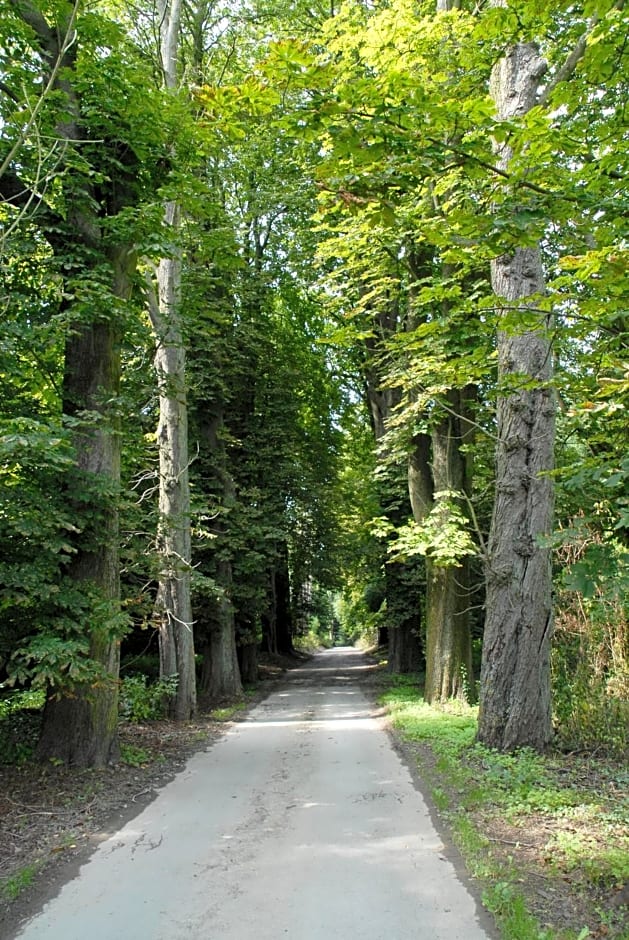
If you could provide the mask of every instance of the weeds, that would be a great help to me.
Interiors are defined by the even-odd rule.
[[[153,756],[149,750],[129,744],[121,744],[120,751],[120,756],[121,762],[133,767],[142,767],[152,762]]]
[[[24,763],[32,756],[39,734],[41,723],[41,712],[45,698],[43,690],[11,692],[0,699],[0,765],[12,765]]]
[[[245,709],[248,706],[246,702],[239,701],[226,706],[213,709],[209,714],[209,717],[217,721],[228,721],[232,719],[236,713]]]
[[[629,579],[626,549],[616,543],[607,544],[582,521],[575,529],[575,536],[564,543],[558,551],[562,572],[559,589],[552,656],[553,696],[556,727],[561,747],[571,751],[591,751],[622,759],[629,755]],[[602,552],[606,563],[601,565]]]
[[[42,865],[41,860],[24,867],[8,878],[0,883],[0,891],[8,900],[13,901],[17,899],[21,893],[32,885],[36,876]]]

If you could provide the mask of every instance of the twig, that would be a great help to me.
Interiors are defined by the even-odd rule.
[[[492,842],[510,845],[528,847],[535,848],[535,844],[523,842],[519,840],[515,841],[488,837],[489,841]]]

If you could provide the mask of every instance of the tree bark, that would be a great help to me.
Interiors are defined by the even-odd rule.
[[[246,643],[238,646],[238,659],[241,678],[244,685],[253,685],[257,682],[258,676],[258,648],[256,643]]]
[[[277,653],[289,654],[294,651],[293,642],[293,624],[290,594],[290,580],[288,550],[288,545],[284,542],[280,547],[279,552],[280,556],[273,575],[275,587],[274,591],[276,620],[276,631]]]
[[[205,696],[211,701],[236,698],[243,694],[235,638],[235,622],[233,605],[224,590],[217,601],[211,604],[208,612],[209,628],[203,648],[202,690]],[[227,561],[219,561],[217,571],[217,580],[220,585],[231,582],[231,564]]]
[[[504,389],[497,406],[496,492],[487,558],[487,593],[478,740],[504,751],[526,746],[542,749],[551,741],[550,646],[552,631],[552,579],[550,550],[541,541],[551,533],[553,514],[553,487],[549,472],[553,469],[555,400],[552,388],[552,356],[546,323],[538,330],[519,333],[503,330],[498,333],[499,381]],[[527,113],[536,101],[538,84],[546,66],[533,42],[513,46],[496,66],[492,78],[492,92],[500,119],[513,119]],[[521,247],[491,263],[492,288],[507,312],[524,308],[545,292],[545,283],[540,250],[536,247]],[[507,146],[499,149],[499,167],[507,168],[511,154]]]
[[[81,412],[94,412],[100,416],[94,427],[80,428],[75,435],[78,468],[83,472],[103,481],[108,488],[118,489],[120,481],[120,440],[115,413],[120,381],[120,338],[118,325],[112,317],[81,326],[72,333],[66,344],[63,405],[64,415],[80,416]],[[90,624],[89,657],[103,669],[103,677],[97,684],[76,687],[69,692],[52,690],[47,697],[42,729],[36,752],[39,760],[55,759],[76,767],[102,767],[118,758],[119,748],[117,734],[118,702],[119,640],[106,622]],[[98,545],[79,545],[70,570],[72,577],[78,582],[93,586],[107,606],[110,617],[116,617],[120,611],[118,508],[109,496],[109,504],[100,510]],[[131,279],[135,266],[135,255],[126,245],[110,251],[113,274],[113,295],[127,301],[131,293]]]
[[[160,414],[157,436],[159,455],[159,517],[157,541],[160,569],[155,611],[160,643],[160,673],[163,678],[178,675],[177,692],[172,703],[171,714],[177,720],[186,720],[196,712],[196,679],[191,595],[191,550],[186,357],[181,318],[181,252],[175,247],[172,256],[160,259],[157,277],[158,296],[150,305],[151,318],[156,337],[155,369],[159,388]],[[159,4],[159,31],[161,63],[166,89],[176,90],[180,11],[180,0],[168,0]],[[180,208],[176,202],[168,201],[164,209],[164,223],[173,232],[173,242],[178,239],[180,227]]]
[[[191,551],[187,395],[186,391],[185,350],[180,321],[180,258],[161,260],[158,273],[159,301],[153,308],[152,319],[157,341],[154,364],[159,388],[160,415],[157,436],[159,459],[159,515],[157,550],[160,561],[159,581],[155,604],[155,614],[160,640],[160,673],[161,677],[178,676],[177,692],[172,705],[172,718],[185,721],[194,714],[196,707],[196,687],[190,577],[191,573]],[[173,202],[166,207],[166,222],[176,230],[179,225],[179,210]]]
[[[89,320],[82,318],[73,324],[65,345],[62,413],[73,420],[77,469],[97,486],[101,480],[104,492],[97,497],[98,537],[87,530],[77,538],[69,575],[81,588],[91,589],[97,595],[99,609],[90,622],[76,625],[89,639],[88,656],[102,669],[99,682],[70,689],[59,687],[48,692],[36,755],[41,760],[55,759],[78,767],[101,767],[118,757],[117,720],[119,655],[120,601],[117,491],[120,483],[120,439],[116,415],[120,378],[120,327],[109,308],[105,313],[94,310]],[[114,215],[134,198],[134,187],[124,172],[108,209],[99,204],[91,184],[68,164],[59,179],[68,181],[65,219],[58,217],[35,192],[14,190],[13,182],[19,178],[12,157],[19,157],[19,146],[8,154],[3,164],[11,200],[20,207],[32,205],[43,222],[42,231],[56,255],[76,255],[88,276],[93,264],[111,263],[112,295],[123,301],[129,300],[136,257],[128,245],[120,244],[104,249],[102,235],[103,215]],[[51,89],[65,98],[56,130],[58,140],[72,152],[74,143],[85,139],[87,123],[73,81],[78,48],[73,35],[78,7],[68,7],[52,26],[31,0],[11,0],[14,11],[33,31],[33,45],[41,56],[44,97]],[[36,106],[25,128],[35,120]]]

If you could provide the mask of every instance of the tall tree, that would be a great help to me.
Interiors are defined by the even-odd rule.
[[[196,683],[191,592],[191,535],[186,360],[186,348],[182,325],[181,207],[177,195],[167,198],[164,207],[164,226],[169,233],[170,253],[160,259],[157,271],[157,293],[149,283],[149,309],[156,339],[155,366],[159,389],[160,415],[157,436],[159,455],[159,514],[157,546],[160,567],[155,609],[160,641],[160,670],[163,678],[178,675],[177,690],[173,705],[173,717],[184,721],[196,711]],[[165,0],[156,7],[159,41],[159,60],[165,88],[171,96],[176,96],[178,87],[178,56],[181,10],[180,0]],[[174,164],[177,160],[176,144],[169,157]]]
[[[528,310],[543,310],[546,284],[540,247],[530,244],[516,244],[493,260],[491,267],[492,286],[505,318],[515,310],[525,328],[512,320],[498,331],[498,360],[500,391],[497,413],[496,491],[487,560],[487,593],[478,738],[487,744],[507,751],[519,746],[546,747],[552,738],[550,670],[550,647],[553,625],[551,554],[548,541],[553,525],[553,481],[556,399],[552,382],[553,358],[550,341],[551,317],[543,314],[536,328],[529,328]],[[518,42],[511,44],[492,72],[491,89],[499,121],[521,121],[538,104],[540,82],[548,67],[536,42]],[[509,141],[502,141],[496,144],[499,171],[508,176],[514,153]],[[506,6],[501,0],[495,0],[494,7]]]
[[[55,255],[58,287],[57,304],[66,326],[61,409],[72,436],[76,456],[75,477],[65,496],[77,519],[65,571],[75,590],[73,601],[66,592],[67,609],[59,620],[61,636],[35,638],[20,652],[21,660],[48,677],[48,692],[38,753],[41,759],[52,757],[77,766],[102,766],[117,756],[117,687],[120,633],[125,628],[119,593],[118,496],[120,481],[120,439],[118,421],[121,346],[136,261],[134,227],[120,222],[125,212],[129,221],[142,195],[144,182],[136,149],[128,144],[136,116],[131,107],[122,115],[114,102],[108,112],[93,107],[108,77],[125,84],[132,61],[120,32],[105,21],[64,6],[46,11],[28,0],[16,0],[10,5],[19,31],[36,58],[25,65],[42,76],[45,99],[32,110],[42,124],[30,129],[36,139],[44,127],[57,144],[59,182],[47,192],[37,175],[40,153],[23,134],[20,148],[12,147],[5,161],[0,188],[9,205],[31,213]],[[96,67],[96,47],[109,53],[104,63]],[[129,85],[129,104],[138,100]]]

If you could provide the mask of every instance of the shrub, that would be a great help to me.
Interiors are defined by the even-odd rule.
[[[121,718],[134,722],[164,718],[168,712],[168,707],[177,690],[178,679],[177,675],[151,683],[147,683],[147,677],[143,675],[135,675],[122,679],[120,687],[119,711]]]
[[[629,631],[626,574],[622,569],[627,553],[619,546],[601,545],[595,535],[589,540],[600,550],[596,558],[600,563],[596,571],[591,561],[586,565],[587,553],[593,546],[586,542],[563,546],[563,587],[558,596],[555,635],[552,658],[554,712],[559,742],[565,749],[595,751],[617,757],[624,757],[629,750]]]

